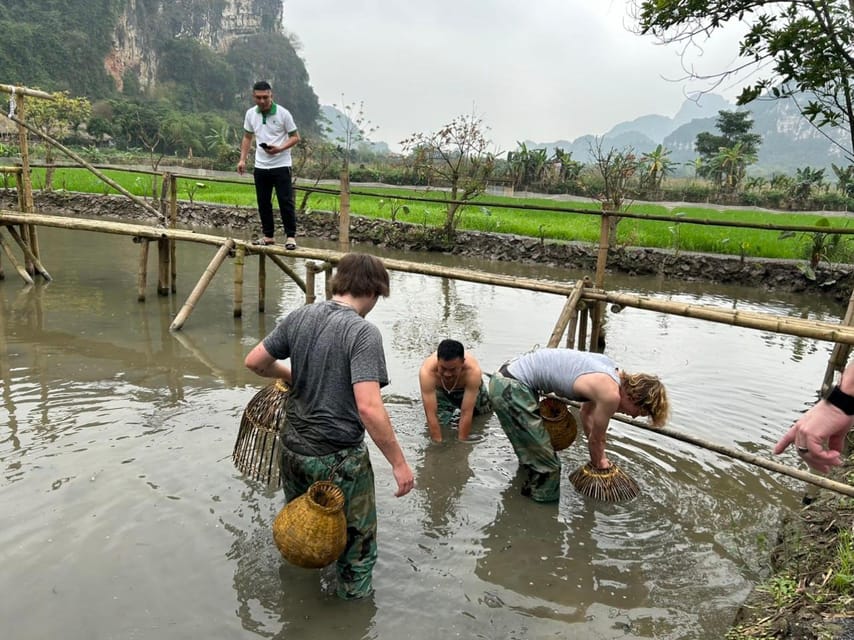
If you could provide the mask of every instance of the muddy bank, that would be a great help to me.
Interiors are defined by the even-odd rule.
[[[846,305],[854,283],[854,267],[850,265],[837,266],[832,270],[825,264],[818,266],[813,280],[803,273],[804,261],[772,260],[632,247],[619,247],[608,254],[608,270],[633,275],[656,275],[671,279],[735,284],[765,289],[829,296]],[[388,247],[398,250],[435,251],[502,261],[537,263],[595,272],[597,248],[594,244],[552,241],[490,232],[459,232],[453,241],[448,241],[436,230],[416,224],[371,219],[353,215],[351,222],[351,241]],[[122,196],[39,192],[34,195],[36,210],[48,214],[154,222],[144,210]],[[202,203],[179,202],[178,212],[180,224],[234,230],[237,236],[248,237],[258,231],[257,211],[251,207],[235,207]],[[311,211],[299,215],[299,235],[334,240],[338,237],[337,214],[329,212]],[[0,208],[17,209],[15,191],[0,191]]]

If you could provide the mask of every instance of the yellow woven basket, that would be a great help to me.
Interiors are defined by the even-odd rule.
[[[575,418],[564,403],[554,398],[544,397],[540,402],[540,413],[547,431],[550,437],[551,443],[555,451],[560,451],[570,446],[576,438],[578,430]]]
[[[342,490],[331,481],[318,481],[311,485],[305,493],[288,503],[279,513],[273,522],[273,537],[276,545],[284,558],[294,565],[306,568],[323,568],[338,559],[347,544],[346,519],[343,510],[345,500]]]

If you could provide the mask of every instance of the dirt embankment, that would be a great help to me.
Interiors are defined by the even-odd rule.
[[[819,265],[813,279],[804,274],[804,261],[771,260],[620,246],[608,254],[608,270],[633,275],[654,275],[681,280],[734,284],[765,289],[828,296],[846,304],[854,284],[854,267],[850,265]],[[399,250],[435,251],[495,260],[547,264],[595,272],[597,247],[588,243],[550,241],[490,232],[459,232],[450,242],[436,230],[416,224],[369,219],[353,215],[351,222],[351,241],[369,243]],[[152,222],[150,215],[123,197],[56,192],[35,194],[35,207],[42,213],[95,218],[129,219]],[[181,202],[177,209],[181,225],[240,230],[241,235],[249,235],[259,226],[255,208]],[[331,212],[311,211],[299,215],[299,233],[304,236],[335,240],[338,234],[337,215]],[[0,191],[0,208],[17,209],[15,191]]]

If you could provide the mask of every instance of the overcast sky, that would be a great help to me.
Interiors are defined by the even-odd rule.
[[[378,130],[370,137],[397,149],[399,141],[416,132],[431,133],[461,114],[480,115],[498,151],[512,150],[521,139],[545,142],[607,132],[614,124],[652,113],[673,117],[689,94],[706,86],[696,81],[675,81],[685,76],[677,49],[632,33],[627,0],[424,0],[284,0],[285,31],[296,36],[314,89],[322,104],[364,103],[364,115]],[[740,28],[732,27],[723,32],[689,58],[704,74],[720,71],[735,62]],[[730,85],[716,90],[731,101],[739,91]]]

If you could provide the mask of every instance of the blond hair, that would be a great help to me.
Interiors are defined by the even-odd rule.
[[[621,385],[629,399],[633,401],[637,406],[651,418],[651,424],[656,427],[662,427],[669,417],[670,409],[666,392],[664,385],[657,376],[643,373],[630,374],[620,371]]]

